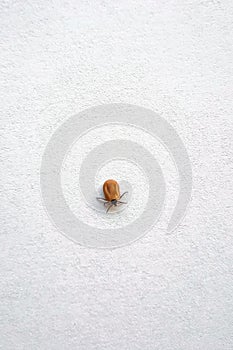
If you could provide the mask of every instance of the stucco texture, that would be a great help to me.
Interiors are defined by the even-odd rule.
[[[189,350],[233,350],[233,250],[232,246],[233,216],[233,164],[233,3],[229,0],[188,0],[66,1],[2,1],[0,5],[1,47],[1,160],[0,293],[0,349],[7,350]],[[192,198],[184,220],[173,234],[167,236],[163,221],[135,243],[115,250],[89,249],[74,243],[61,234],[51,222],[41,201],[39,174],[43,152],[53,132],[68,118],[86,108],[107,103],[128,103],[145,107],[157,112],[170,123],[183,140],[191,161],[193,174],[193,187]],[[72,179],[68,164],[62,179]],[[69,187],[70,181],[64,181],[64,191]]]

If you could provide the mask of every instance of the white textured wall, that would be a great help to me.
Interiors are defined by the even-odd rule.
[[[4,350],[91,350],[96,349],[105,350],[233,350],[233,250],[232,245],[233,203],[232,167],[233,151],[233,5],[231,0],[212,0],[76,1],[1,1],[0,13],[1,29],[1,117],[2,143],[1,150],[2,168],[1,183],[4,191],[1,195],[0,274],[0,348]],[[76,245],[60,234],[50,222],[41,204],[39,184],[39,169],[44,148],[54,129],[70,116],[90,106],[114,102],[124,102],[144,106],[156,111],[169,121],[183,139],[192,162],[193,172],[193,198],[185,219],[175,234],[168,236],[157,227],[142,239],[132,245],[112,251],[91,250]]]

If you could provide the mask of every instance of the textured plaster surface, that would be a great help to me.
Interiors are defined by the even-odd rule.
[[[7,350],[127,350],[233,350],[233,250],[232,246],[233,202],[232,165],[233,151],[233,5],[231,0],[135,1],[2,1],[0,5],[1,48],[1,160],[0,307],[0,349]],[[193,168],[193,197],[185,218],[174,235],[166,235],[162,222],[140,240],[130,246],[110,251],[92,250],[78,246],[59,233],[47,216],[40,199],[39,173],[42,154],[53,131],[70,116],[88,107],[113,102],[137,104],[157,111],[175,128],[185,143]],[[64,191],[68,190],[72,173],[68,165],[63,173]],[[67,161],[72,165],[72,153]]]

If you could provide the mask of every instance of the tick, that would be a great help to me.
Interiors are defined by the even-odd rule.
[[[118,182],[112,179],[108,179],[110,180],[106,180],[103,185],[103,189],[104,197],[106,198],[97,197],[97,199],[103,202],[105,207],[108,206],[106,213],[108,213],[108,212],[112,206],[117,206],[120,204],[127,204],[127,202],[125,202],[121,201],[121,198],[127,193],[129,193],[127,191],[122,194],[120,194],[120,188]]]

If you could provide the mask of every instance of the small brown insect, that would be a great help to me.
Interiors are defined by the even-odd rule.
[[[116,180],[108,179],[110,180],[106,180],[103,185],[103,191],[105,198],[97,197],[97,199],[104,202],[104,206],[108,206],[106,213],[109,211],[112,206],[116,206],[120,204],[127,204],[127,202],[122,202],[120,199],[127,193],[129,193],[127,191],[120,195],[120,189],[119,185]]]

